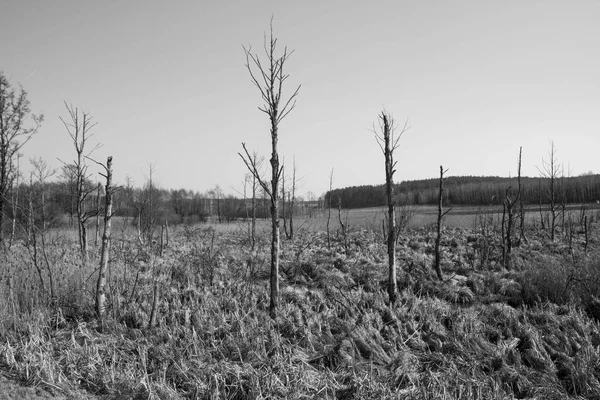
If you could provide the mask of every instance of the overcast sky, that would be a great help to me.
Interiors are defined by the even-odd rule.
[[[553,140],[559,161],[575,175],[590,171],[599,172],[600,122],[600,1],[169,1],[3,0],[0,12],[0,67],[15,86],[19,83],[28,91],[33,111],[44,113],[46,119],[38,134],[23,150],[24,158],[41,157],[54,167],[74,158],[74,148],[58,116],[67,117],[64,100],[91,114],[97,123],[92,140],[103,145],[93,156],[101,161],[112,154],[116,180],[123,184],[128,174],[136,185],[142,185],[151,163],[159,186],[204,191],[219,185],[228,194],[240,189],[246,169],[238,155],[243,141],[268,159],[270,142],[268,117],[256,108],[262,105],[260,95],[249,79],[242,44],[260,50],[272,14],[279,45],[295,50],[285,67],[290,76],[284,95],[302,85],[295,110],[280,124],[280,154],[289,165],[295,156],[299,176],[303,176],[301,194],[311,191],[319,195],[327,190],[330,170],[334,168],[334,187],[384,183],[384,159],[371,131],[383,107],[402,125],[406,119],[411,128],[400,140],[396,181],[437,177],[440,163],[453,175],[515,175],[519,146],[523,146],[523,175],[536,176]]]

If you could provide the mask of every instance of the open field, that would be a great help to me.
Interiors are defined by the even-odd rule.
[[[479,207],[475,206],[454,207],[444,219],[444,226],[460,228],[476,228],[480,226],[482,216],[498,224],[502,217],[502,207],[498,206]],[[381,232],[383,222],[386,218],[387,210],[384,206],[375,208],[349,209],[341,209],[342,222],[351,229],[367,229]],[[397,215],[409,214],[409,219],[407,227],[413,229],[427,227],[437,222],[437,206],[411,206],[409,207],[399,207]],[[314,213],[312,217],[304,216],[297,216],[295,222],[296,226],[302,226],[310,230],[322,231],[326,229],[328,214],[325,209]],[[538,206],[529,206],[525,208],[526,224],[531,227],[540,226],[540,214]],[[600,206],[596,204],[587,204],[589,218],[600,221]],[[567,219],[569,214],[575,222],[579,220],[580,205],[568,205],[567,210]],[[331,209],[330,228],[335,231],[339,226],[339,215],[337,209]],[[547,210],[542,212],[547,216]]]
[[[501,267],[499,237],[467,228],[447,227],[442,240],[444,281],[438,281],[433,272],[433,233],[424,226],[401,234],[398,247],[400,301],[389,307],[385,291],[387,264],[381,233],[358,228],[360,221],[377,221],[379,210],[347,212],[350,231],[345,241],[332,218],[331,244],[310,217],[306,223],[297,222],[296,238],[282,241],[280,310],[275,321],[268,316],[269,228],[261,224],[256,252],[251,251],[244,224],[173,226],[161,256],[158,242],[140,245],[131,226],[115,224],[109,274],[108,317],[101,325],[93,314],[93,298],[98,256],[93,249],[89,265],[82,265],[72,231],[56,230],[49,233],[44,251],[48,262],[38,272],[23,241],[0,254],[0,372],[21,384],[37,387],[43,398],[154,399],[512,399],[600,399],[600,279],[600,237],[595,223],[586,250],[581,233],[570,239],[560,234],[553,244],[545,231],[528,230],[528,241],[514,248],[511,271]],[[155,327],[148,327],[154,293],[158,293],[158,315]],[[53,280],[55,297],[49,297],[49,277]]]

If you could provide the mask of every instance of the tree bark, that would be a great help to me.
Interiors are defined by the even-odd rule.
[[[111,238],[111,224],[113,200],[112,197],[113,193],[112,182],[112,157],[108,157],[105,168],[106,172],[105,200],[104,221],[104,229],[102,237],[102,242],[100,266],[96,289],[96,302],[95,307],[97,315],[101,322],[105,312],[105,303],[106,297],[105,290],[110,248]]]
[[[271,295],[269,311],[271,318],[275,319],[278,306],[279,290],[279,257],[280,235],[279,224],[278,185],[280,172],[279,165],[279,158],[277,149],[278,139],[278,128],[276,122],[272,119],[271,133],[272,145],[272,155],[270,161],[272,167],[271,186],[272,193],[271,200],[272,233],[271,254],[271,266],[270,289]]]
[[[393,153],[395,145],[392,141],[392,124],[387,115],[383,112],[381,116],[383,123],[384,154],[385,158],[386,190],[386,200],[388,208],[388,220],[387,245],[389,274],[388,279],[388,292],[390,304],[395,304],[397,297],[397,271],[395,253],[396,241],[395,237],[396,233],[395,218],[395,203],[393,197],[394,190],[393,185],[393,177],[395,164],[393,158]]]

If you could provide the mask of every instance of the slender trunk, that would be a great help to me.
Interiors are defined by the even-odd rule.
[[[157,315],[157,311],[159,300],[159,283],[157,278],[156,277],[154,282],[153,289],[153,296],[150,319],[148,326],[150,328],[154,327],[156,324]]]
[[[556,218],[557,217],[556,212],[556,206],[555,183],[555,179],[554,156],[554,147],[552,143],[552,148],[551,152],[552,156],[550,160],[550,200],[551,222],[551,241],[554,242],[555,240]]]
[[[441,232],[442,222],[444,214],[443,209],[443,191],[444,173],[443,166],[440,166],[439,194],[438,195],[438,206],[437,227],[436,231],[435,252],[435,262],[434,266],[437,276],[440,281],[443,280],[443,276],[441,266],[441,257],[440,250],[441,236]]]
[[[282,165],[281,172],[282,170],[281,189],[281,202],[282,214],[284,233],[286,238],[289,239],[289,235],[288,230],[286,212],[286,201],[285,196],[286,198],[285,189],[285,179],[284,168]]]
[[[539,207],[540,219],[541,229],[545,231],[544,212],[543,214],[542,203],[542,198],[541,183],[541,179],[539,179],[538,182],[538,193]]]
[[[251,247],[253,253],[256,245],[256,194],[257,182],[257,178],[253,175],[252,198],[251,205],[252,209],[251,232]]]
[[[272,155],[270,161],[272,167],[271,186],[271,207],[272,229],[271,253],[270,296],[270,314],[271,318],[275,319],[278,306],[279,288],[279,253],[280,247],[279,215],[278,192],[278,186],[280,175],[279,157],[277,152],[278,130],[276,122],[276,118],[272,118],[271,136],[272,138]]]
[[[528,242],[527,238],[525,234],[525,214],[523,198],[523,186],[521,182],[521,176],[522,154],[522,147],[520,147],[518,167],[518,180],[519,202],[519,212],[520,222],[519,226],[520,236],[520,240],[526,243]]]
[[[388,278],[388,290],[389,300],[391,305],[395,304],[397,296],[397,269],[395,255],[396,240],[395,239],[396,230],[395,219],[395,205],[393,197],[393,177],[395,164],[393,158],[393,152],[395,145],[392,138],[392,131],[393,127],[386,114],[382,112],[383,126],[384,151],[385,161],[386,185],[386,200],[388,208],[388,222],[387,243],[389,275]]]
[[[13,243],[16,231],[16,224],[18,211],[19,189],[18,175],[17,174],[17,178],[16,185],[12,201],[12,213],[13,213],[12,217],[11,232],[9,242],[9,249],[11,248]],[[18,174],[18,170],[17,173]]]
[[[8,173],[8,162],[10,162],[8,155],[8,144],[5,140],[5,135],[3,131],[0,137],[1,141],[0,146],[0,245],[4,245],[4,236],[3,232],[4,224],[5,201],[4,201],[7,190],[8,182],[7,183]]]
[[[101,185],[99,182],[97,186],[96,205],[96,214],[95,235],[95,241],[93,245],[98,246],[99,239],[100,223],[100,195]]]
[[[218,223],[221,224],[222,222],[221,210],[220,203],[220,197],[217,197],[217,205]]]
[[[293,219],[294,213],[295,198],[296,180],[296,168],[295,159],[293,165],[292,183],[292,187],[291,198],[289,202],[290,206],[290,213],[289,217],[290,223],[290,234],[289,239],[293,241],[294,231]]]
[[[331,209],[332,186],[333,176],[333,170],[332,168],[330,175],[329,186],[328,207],[328,214],[326,227],[328,248],[329,249],[331,248],[330,231]]]
[[[165,228],[166,243],[165,244],[167,247],[169,244],[169,230],[168,221],[165,217],[164,229]]]
[[[503,202],[503,210],[501,224],[502,252],[502,262],[503,266],[506,266],[507,261],[507,257],[506,252],[507,254],[506,245],[507,239],[505,225],[506,227],[506,202]]]
[[[42,255],[45,263],[48,275],[50,294],[51,304],[55,304],[57,299],[55,295],[54,283],[54,279],[53,274],[51,267],[46,250],[45,237],[45,232],[41,230],[40,234]]]
[[[589,228],[587,215],[585,216],[584,217],[584,230],[585,238],[584,247],[584,251],[587,255],[588,241],[588,234]]]
[[[341,197],[338,197],[338,218],[342,235],[344,246],[345,253],[347,256],[349,252],[347,240],[347,234],[346,225],[343,223],[341,210],[342,208]]]
[[[293,241],[294,233],[293,214],[294,208],[294,204],[293,195],[291,199],[289,202],[290,207],[289,220],[289,239]]]
[[[110,248],[111,240],[111,224],[113,200],[112,175],[112,157],[107,157],[106,170],[105,202],[104,219],[104,229],[102,237],[102,242],[100,266],[96,290],[96,302],[95,307],[97,315],[101,322],[105,312],[105,305],[106,295],[105,290]]]

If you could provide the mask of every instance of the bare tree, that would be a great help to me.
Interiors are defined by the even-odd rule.
[[[330,230],[331,211],[332,203],[332,199],[331,199],[333,194],[332,191],[333,177],[334,169],[332,168],[329,179],[329,186],[328,207],[328,214],[326,227],[328,248],[331,249]]]
[[[289,202],[289,228],[290,226],[289,235],[289,239],[293,241],[294,235],[294,218],[293,220],[294,215],[295,199],[297,182],[296,179],[296,169],[295,156],[293,161],[292,178],[292,188],[290,193],[288,193]]]
[[[95,215],[94,211],[91,212],[86,210],[85,204],[88,197],[95,189],[95,187],[90,187],[86,184],[88,180],[88,167],[85,159],[99,146],[95,146],[91,151],[87,152],[86,147],[91,136],[89,131],[96,125],[88,113],[82,112],[65,102],[65,106],[69,114],[71,120],[68,124],[61,116],[61,120],[71,138],[76,151],[76,160],[71,164],[75,170],[76,190],[76,207],[78,226],[78,235],[83,263],[87,263],[88,257],[88,248],[87,227],[89,219]]]
[[[394,176],[397,161],[394,161],[394,152],[398,147],[399,140],[407,128],[406,123],[398,135],[396,135],[396,128],[394,118],[388,113],[383,110],[379,118],[379,125],[380,135],[374,127],[373,130],[377,142],[383,152],[385,161],[386,189],[386,201],[388,208],[388,225],[387,236],[388,258],[389,273],[388,282],[388,293],[391,306],[395,303],[397,295],[397,276],[395,251],[396,243],[395,208],[393,174]]]
[[[251,250],[254,252],[256,245],[256,219],[257,195],[257,191],[259,187],[258,179],[254,174],[250,174],[252,178],[251,188],[252,192],[251,207],[251,227],[250,232],[251,246]],[[263,163],[263,159],[258,157],[257,153],[253,151],[251,158],[253,166],[254,164],[257,168],[257,171],[261,174]]]
[[[95,227],[95,235],[94,246],[98,246],[99,239],[100,233],[99,235],[100,229],[100,213],[101,215],[100,208],[101,185],[98,181],[97,186],[97,190],[95,198],[96,211],[95,212],[96,216]]]
[[[99,164],[105,169],[105,174],[100,174],[106,179],[105,192],[104,219],[104,226],[102,238],[100,266],[96,289],[95,304],[96,313],[101,322],[106,308],[105,304],[106,296],[105,292],[106,280],[106,275],[108,267],[109,255],[111,240],[111,224],[113,200],[113,195],[115,190],[112,185],[112,157],[108,156],[106,165]]]
[[[40,276],[42,287],[44,289],[43,279],[41,277],[42,271],[45,267],[48,277],[50,299],[56,301],[54,282],[54,274],[48,256],[46,249],[46,236],[48,224],[48,215],[46,197],[46,181],[55,174],[55,170],[49,168],[46,162],[40,158],[35,158],[30,160],[33,170],[30,175],[29,214],[29,228],[31,240],[26,243],[32,260],[37,271]],[[37,213],[34,210],[34,194],[38,199],[36,203]]]
[[[212,200],[216,200],[217,214],[217,220],[220,225],[222,222],[222,216],[221,201],[223,197],[223,192],[220,186],[218,185],[214,187],[216,188],[211,189],[208,193]],[[212,217],[212,205],[210,211]]]
[[[437,227],[436,231],[435,252],[435,261],[434,268],[436,272],[437,276],[440,281],[443,280],[443,276],[441,266],[441,254],[440,250],[441,236],[441,229],[444,216],[448,214],[452,209],[452,207],[445,211],[443,209],[443,199],[444,183],[447,178],[444,178],[444,174],[449,170],[444,170],[440,164],[439,194],[438,192],[438,206]]]
[[[262,63],[258,54],[252,52],[251,47],[243,47],[246,57],[246,67],[253,83],[260,90],[264,105],[258,109],[268,115],[270,122],[271,145],[272,151],[270,160],[271,168],[271,188],[261,179],[257,167],[243,143],[244,154],[239,153],[250,172],[255,176],[269,198],[271,204],[272,238],[271,243],[270,314],[272,318],[276,318],[276,310],[278,305],[279,287],[278,275],[279,271],[279,243],[280,239],[279,222],[279,194],[278,187],[282,172],[280,167],[278,149],[278,130],[280,122],[295,108],[297,97],[300,89],[299,85],[287,100],[282,100],[282,88],[289,75],[284,73],[284,65],[293,52],[288,53],[286,46],[282,55],[276,55],[277,40],[273,35],[273,25],[271,20],[270,37],[268,41],[265,33],[264,48],[266,56],[266,64]]]
[[[6,198],[10,184],[10,178],[15,165],[14,160],[20,150],[31,138],[38,131],[43,119],[43,115],[36,115],[31,113],[30,108],[30,104],[26,92],[21,85],[17,91],[11,86],[9,81],[2,71],[0,71],[0,244],[4,244],[3,225],[5,214],[5,209]]]
[[[559,190],[558,186],[559,184],[559,177],[561,169],[560,165],[558,163],[554,143],[552,140],[550,150],[548,154],[549,160],[542,159],[542,167],[537,169],[541,176],[549,180],[548,186],[546,190],[546,195],[549,203],[548,208],[550,215],[550,228],[551,240],[555,241],[555,234],[557,223],[557,219],[560,213],[560,205],[558,197]]]
[[[518,202],[519,206],[519,224],[520,240],[527,244],[527,238],[525,234],[525,211],[524,207],[523,196],[519,196]],[[522,147],[520,147],[518,166],[518,189],[519,193],[523,193],[523,186],[521,182],[521,175]]]
[[[281,166],[281,214],[283,221],[283,225],[285,237],[289,240],[290,238],[288,230],[287,220],[286,207],[286,197],[285,184],[286,180],[285,175],[285,157]]]
[[[144,187],[137,202],[138,220],[138,235],[140,244],[146,244],[151,247],[153,240],[157,221],[159,218],[161,209],[159,188],[154,177],[155,173],[155,164],[148,164],[148,173]]]
[[[504,267],[510,269],[511,263],[511,256],[513,244],[513,236],[515,213],[515,205],[520,201],[521,195],[521,187],[520,183],[521,173],[521,162],[522,148],[520,148],[518,163],[518,189],[515,198],[511,198],[511,186],[508,187],[505,192],[505,199],[503,203],[503,212],[502,229],[503,233],[502,237],[503,247],[502,245],[503,255],[503,263]],[[505,227],[505,218],[506,220],[506,230]]]

